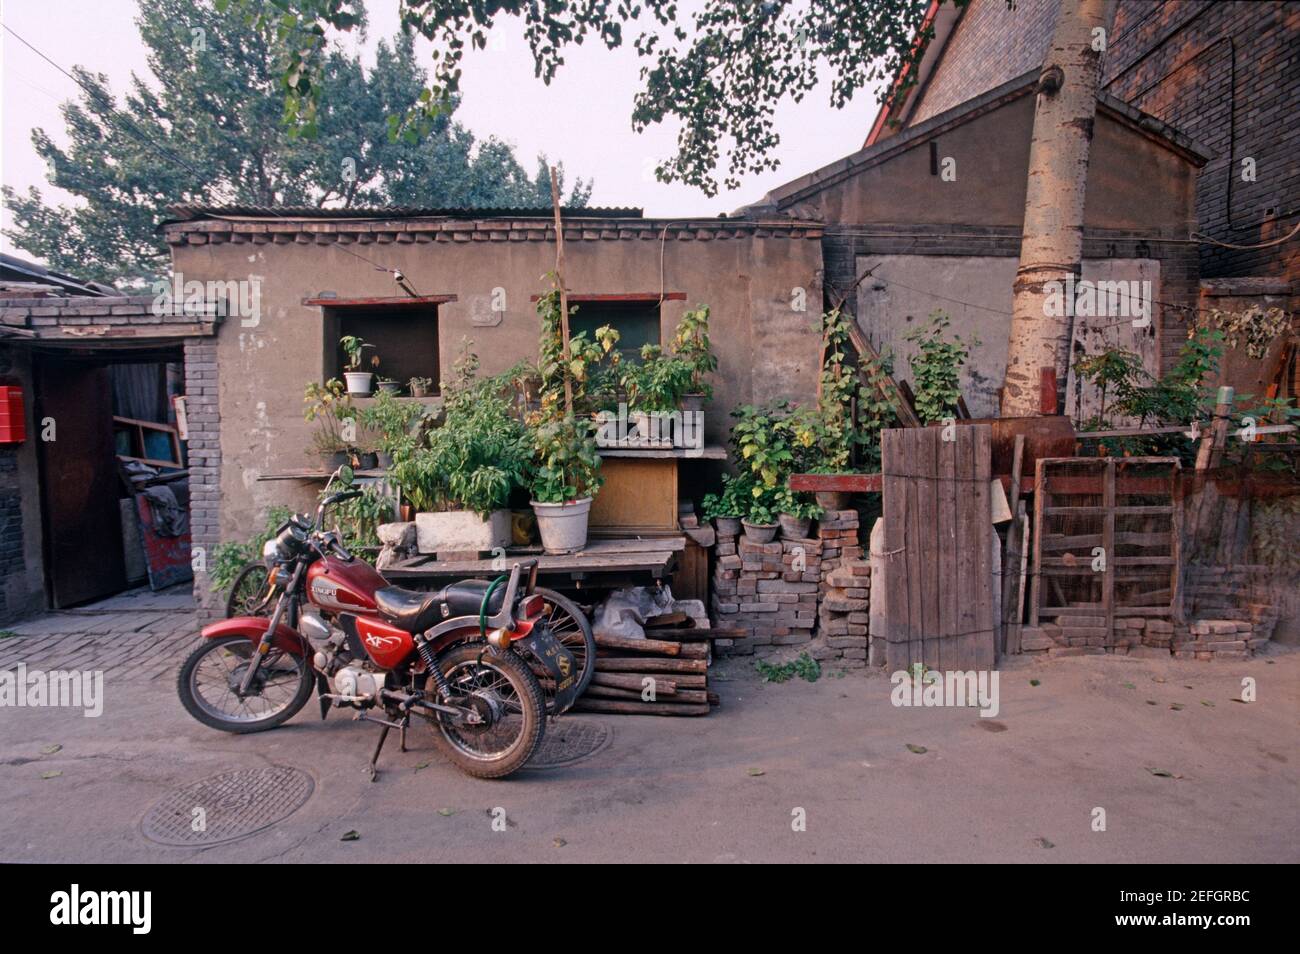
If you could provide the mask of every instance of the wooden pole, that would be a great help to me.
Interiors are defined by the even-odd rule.
[[[563,370],[565,391],[566,415],[571,417],[573,413],[572,385],[569,368],[570,356],[569,314],[566,286],[564,276],[564,246],[559,187],[556,169],[552,166],[549,168],[556,236],[556,263],[555,270],[560,296],[560,322],[562,338]]]
[[[1227,386],[1219,387],[1214,414],[1214,418],[1210,427],[1202,437],[1195,463],[1195,470],[1202,471],[1217,466],[1222,456],[1222,450],[1226,442],[1229,420],[1233,406],[1234,388]]]

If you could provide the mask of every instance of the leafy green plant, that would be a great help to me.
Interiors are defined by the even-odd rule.
[[[362,426],[378,433],[378,442],[380,449],[391,454],[398,445],[411,435],[416,423],[426,414],[426,408],[420,404],[401,401],[389,391],[380,391],[372,404],[358,411],[358,419]]]
[[[350,550],[379,547],[377,527],[394,519],[394,498],[382,492],[379,484],[372,482],[355,488],[361,490],[361,496],[337,504],[332,510],[331,515],[346,547]],[[337,488],[327,487],[320,495],[322,499],[332,493],[337,492]],[[351,484],[350,474],[347,484]]]
[[[683,396],[692,389],[695,373],[692,364],[683,358],[666,354],[659,345],[645,344],[641,350],[641,361],[624,363],[620,382],[627,395],[630,410],[657,412],[665,412],[677,409]]]
[[[344,383],[334,377],[322,384],[311,382],[307,385],[304,394],[304,420],[318,424],[312,442],[320,454],[327,456],[336,452],[348,450],[353,443],[345,438],[345,426],[356,420],[356,413]]]
[[[778,514],[792,517],[799,520],[820,518],[824,513],[824,508],[817,504],[811,494],[792,491],[788,487],[783,487],[777,492],[773,506]]]
[[[948,341],[947,331],[951,319],[941,311],[934,311],[928,319],[906,335],[906,339],[916,345],[917,353],[910,362],[916,410],[923,423],[931,423],[955,416],[960,392],[960,371],[969,356],[970,348],[979,344],[977,339],[965,341],[955,336]]]
[[[734,409],[731,415],[734,419],[729,438],[735,464],[738,470],[755,478],[752,492],[756,497],[766,488],[774,488],[790,473],[795,457],[791,444],[789,430],[781,425],[789,415],[789,404],[782,401],[761,408],[750,405],[742,405]]]
[[[565,503],[595,494],[604,480],[600,472],[601,461],[595,439],[595,426],[592,421],[571,416],[564,416],[538,425],[534,432],[535,468],[531,489],[533,500],[540,503]]]
[[[807,682],[816,682],[822,674],[820,663],[805,652],[795,660],[779,664],[772,664],[762,660],[757,660],[754,665],[764,682],[783,683],[797,676]]]
[[[278,529],[293,513],[288,507],[274,506],[268,510],[264,529],[246,542],[229,541],[220,543],[213,548],[209,574],[214,591],[224,591],[228,589],[241,569],[249,563],[261,560],[262,546],[275,535]]]
[[[583,332],[570,337],[567,355],[563,343],[559,289],[554,274],[550,276],[553,288],[539,299],[537,310],[540,320],[538,410],[529,416],[533,440],[532,499],[540,503],[564,503],[596,494],[603,480],[600,471],[601,460],[595,438],[597,429],[590,415],[598,408],[589,387],[609,382],[598,374],[602,367],[616,366],[617,331],[605,325],[596,330],[596,341],[588,341]]]
[[[716,356],[712,353],[709,332],[709,305],[702,304],[685,313],[677,324],[670,348],[673,354],[683,361],[690,370],[690,382],[687,393],[703,394],[706,400],[711,399],[713,392],[711,384],[705,382],[705,377],[717,370],[718,362]]]
[[[709,493],[703,497],[701,506],[705,519],[728,518],[741,518],[747,516],[752,499],[749,489],[745,482],[729,474],[723,474],[721,494]]]
[[[344,370],[351,372],[360,372],[361,368],[363,352],[367,349],[373,350],[374,346],[366,342],[358,336],[348,335],[340,338],[339,345],[346,354],[348,359]],[[379,363],[378,355],[373,355],[371,361],[372,367],[377,367]]]

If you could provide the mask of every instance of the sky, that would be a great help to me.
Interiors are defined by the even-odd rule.
[[[462,105],[455,118],[482,139],[492,134],[513,144],[527,169],[539,152],[564,163],[567,178],[594,179],[593,205],[642,207],[650,217],[711,216],[759,200],[768,190],[859,149],[879,108],[873,91],[865,91],[841,111],[829,107],[829,87],[824,84],[798,104],[787,102],[777,109],[777,130],[783,141],[774,154],[782,163],[776,171],[745,177],[739,189],[709,198],[692,186],[659,184],[653,177],[654,164],[674,152],[676,127],[656,126],[639,135],[632,132],[630,119],[642,62],[630,46],[610,52],[600,43],[571,48],[555,81],[548,86],[533,76],[533,62],[517,23],[507,18],[495,31],[488,50],[467,54],[464,66]],[[0,0],[0,20],[66,70],[76,64],[107,75],[114,93],[125,91],[133,71],[148,76],[144,48],[135,26],[136,0]],[[22,192],[35,184],[52,204],[67,203],[72,197],[48,185],[45,165],[31,146],[31,129],[41,127],[59,144],[66,144],[59,104],[76,96],[76,84],[7,33],[0,30],[0,180]],[[365,63],[372,63],[375,42],[398,31],[398,0],[367,0],[370,21],[367,41],[345,35],[340,42],[354,50],[360,45]],[[0,251],[32,257],[1,237]],[[428,43],[416,45],[427,61]]]

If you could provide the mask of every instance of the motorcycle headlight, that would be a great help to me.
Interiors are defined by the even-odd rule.
[[[278,554],[277,542],[274,537],[264,543],[261,554],[263,562],[269,565],[277,560]]]

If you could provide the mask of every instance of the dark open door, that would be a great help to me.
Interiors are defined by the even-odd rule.
[[[122,591],[126,583],[113,437],[110,375],[106,366],[45,358],[36,367],[37,421],[38,438],[45,418],[53,419],[55,440],[39,440],[47,581],[52,608],[65,608]]]

